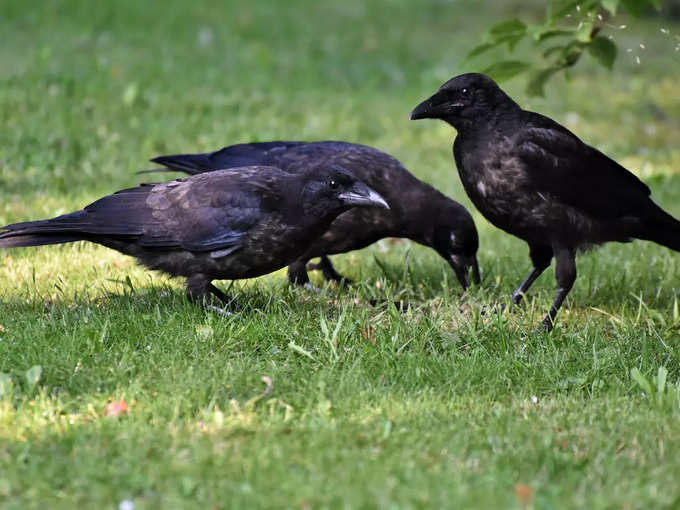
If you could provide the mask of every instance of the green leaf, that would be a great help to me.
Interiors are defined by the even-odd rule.
[[[551,20],[560,20],[568,14],[575,12],[578,5],[579,6],[583,7],[587,4],[592,3],[587,0],[571,0],[573,1],[561,2],[555,2],[556,8],[551,14]]]
[[[542,54],[543,58],[547,59],[557,52],[559,52],[564,53],[567,49],[570,46],[564,45],[560,45],[558,46],[554,46],[547,49]]]
[[[506,42],[510,51],[513,51],[516,45],[521,41],[524,36],[524,34],[520,35],[507,36],[500,42]]]
[[[582,54],[584,45],[585,44],[575,41],[566,46],[560,58],[560,65],[563,67],[570,67],[576,64]]]
[[[527,30],[527,25],[520,20],[515,18],[510,20],[504,21],[492,26],[489,30],[489,33],[496,39],[497,39],[509,36],[525,35]]]
[[[591,41],[591,35],[593,27],[593,21],[586,21],[581,24],[580,28],[576,31],[575,36],[576,39],[581,42],[586,42],[586,43]]]
[[[495,42],[491,43],[486,43],[479,45],[474,48],[467,54],[466,58],[468,59],[472,58],[498,46],[502,42]]]
[[[28,369],[25,373],[25,377],[29,386],[33,386],[39,382],[41,375],[42,371],[42,367],[39,365],[35,365]]]
[[[647,395],[647,396],[651,398],[653,394],[653,389],[650,383],[642,373],[637,368],[633,368],[630,372],[632,378],[643,390]]]
[[[535,39],[538,41],[543,41],[554,37],[565,36],[571,36],[574,34],[574,30],[562,29],[548,29],[540,31],[535,33]]]
[[[493,64],[481,72],[490,76],[495,80],[501,82],[509,79],[530,69],[531,65],[525,62],[519,61],[502,61]]]
[[[660,366],[657,373],[657,389],[658,395],[662,396],[657,398],[661,399],[665,393],[666,389],[666,383],[668,371],[664,366]]]
[[[652,8],[659,9],[662,4],[661,0],[621,0],[621,5],[631,14],[636,17],[640,17],[646,14],[649,9]]]
[[[596,36],[588,46],[588,50],[593,57],[603,66],[611,70],[617,55],[617,47],[611,40],[603,36]]]
[[[601,0],[602,7],[608,11],[613,15],[615,15],[617,11],[619,4],[619,0]]]
[[[542,97],[546,94],[544,90],[545,84],[551,76],[559,71],[562,67],[552,67],[534,72],[527,85],[526,89],[528,96],[538,96]]]
[[[135,289],[129,275],[126,275],[125,280],[125,282],[129,288],[131,293],[133,294],[135,293]]]
[[[297,344],[293,341],[290,341],[288,345],[289,349],[296,353],[306,357],[313,361],[317,361],[315,359],[310,352],[306,350],[302,347]]]

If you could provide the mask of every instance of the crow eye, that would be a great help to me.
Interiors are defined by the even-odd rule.
[[[468,94],[468,90],[467,88],[463,88],[462,90],[461,88],[461,94],[465,96],[466,95]]]
[[[335,179],[331,179],[329,183],[329,186],[333,189],[337,189],[338,187],[338,183]]]

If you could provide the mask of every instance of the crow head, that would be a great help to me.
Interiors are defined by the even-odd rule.
[[[337,166],[332,166],[310,172],[304,177],[303,190],[303,207],[306,214],[312,214],[320,217],[335,216],[344,211],[354,207],[363,207],[370,206],[390,209],[383,197],[360,180],[347,170]]]
[[[477,229],[470,214],[459,204],[447,199],[447,203],[438,203],[437,211],[433,211],[430,215],[431,228],[427,229],[423,244],[430,246],[450,265],[463,289],[467,289],[470,283],[470,270],[472,270],[472,279],[475,284],[479,284],[481,280],[479,268],[476,256],[479,244]]]
[[[469,73],[454,77],[442,85],[435,94],[418,105],[411,113],[409,119],[414,120],[428,118],[440,119],[450,124],[457,129],[463,128],[467,125],[489,116],[493,111],[504,108],[518,108],[517,104],[499,88],[493,80],[483,74]]]

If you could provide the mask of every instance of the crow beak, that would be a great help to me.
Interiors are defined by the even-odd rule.
[[[430,114],[431,104],[431,98],[428,98],[413,109],[409,116],[409,120],[418,120],[420,119],[431,118]]]
[[[472,264],[473,276],[473,281],[476,285],[480,285],[481,283],[481,278],[479,266],[477,258],[474,255]]]
[[[468,288],[470,283],[469,278],[470,269],[472,269],[473,277],[473,281],[476,285],[481,283],[479,268],[477,260],[475,256],[471,257],[467,257],[456,254],[450,254],[448,261],[464,291]]]
[[[439,101],[438,93],[421,102],[409,115],[409,120],[414,120],[430,118],[438,118],[440,112],[437,111],[437,105]]]
[[[433,119],[443,119],[455,112],[458,108],[466,106],[461,102],[450,102],[440,91],[418,105],[409,115],[409,120],[414,120],[430,118]]]
[[[381,207],[386,209],[390,209],[389,205],[381,195],[369,187],[362,183],[356,183],[351,190],[339,194],[339,197],[345,204],[353,206],[370,206]]]

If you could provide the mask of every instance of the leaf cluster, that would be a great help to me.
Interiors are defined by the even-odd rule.
[[[471,50],[467,56],[468,60],[490,51],[505,47],[509,53],[513,53],[520,42],[528,41],[532,52],[541,55],[535,62],[513,59],[498,60],[482,71],[500,82],[525,73],[530,74],[526,92],[531,96],[543,96],[546,82],[557,73],[565,72],[579,61],[583,54],[587,53],[605,68],[612,69],[618,53],[616,44],[611,37],[602,34],[602,30],[612,25],[608,21],[621,10],[638,17],[643,15],[651,9],[660,9],[662,0],[556,0],[548,4],[544,19],[537,23],[527,23],[517,18],[508,19],[495,24],[485,33],[483,42]]]

